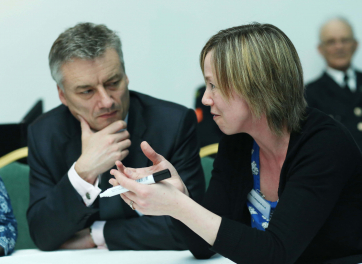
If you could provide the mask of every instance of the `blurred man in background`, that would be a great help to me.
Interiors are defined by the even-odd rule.
[[[345,125],[349,129],[360,148],[362,147],[362,73],[356,70],[352,65],[352,58],[358,46],[358,42],[356,41],[352,27],[346,19],[342,18],[335,18],[326,22],[320,29],[320,42],[318,48],[319,52],[325,59],[327,66],[325,71],[320,78],[310,83],[306,87],[306,98],[309,106],[316,108],[328,114]]]

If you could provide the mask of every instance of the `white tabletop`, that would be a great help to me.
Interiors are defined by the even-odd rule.
[[[111,264],[115,263],[128,264],[136,264],[140,263],[153,264],[167,263],[176,264],[200,264],[204,263],[223,264],[235,263],[219,255],[216,255],[207,260],[196,260],[189,251],[110,251],[106,249],[95,249],[77,250],[60,250],[49,252],[41,251],[36,249],[20,250],[16,251],[10,256],[0,258],[0,264],[18,264],[22,263],[29,264],[83,264]]]

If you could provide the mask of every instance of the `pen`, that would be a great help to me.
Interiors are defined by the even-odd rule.
[[[166,170],[163,170],[139,179],[134,181],[139,183],[148,185],[151,184],[156,183],[163,180],[171,177],[170,171],[168,169],[164,169]],[[101,199],[103,197],[110,197],[126,192],[130,191],[120,185],[117,186],[108,189],[102,193],[100,195]]]

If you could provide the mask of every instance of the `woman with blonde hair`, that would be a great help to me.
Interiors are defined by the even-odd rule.
[[[110,172],[117,178],[110,181],[114,186],[120,184],[131,191],[120,195],[133,208],[147,215],[171,215],[195,258],[208,258],[216,252],[238,263],[339,263],[344,259],[345,263],[361,262],[362,249],[362,155],[347,129],[328,116],[317,110],[308,108],[305,102],[302,67],[297,53],[291,41],[282,31],[273,25],[256,23],[223,30],[211,37],[201,52],[200,61],[206,84],[206,90],[202,102],[210,107],[215,122],[226,135],[220,142],[209,187],[202,205],[193,201],[173,166],[143,141],[141,147],[146,156],[153,162],[154,166],[139,169],[125,168],[120,162],[116,162],[118,169]],[[144,186],[132,180],[166,168],[171,171],[172,177],[158,184]]]

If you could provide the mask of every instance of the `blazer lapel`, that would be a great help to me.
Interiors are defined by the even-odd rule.
[[[127,128],[130,134],[131,146],[129,149],[129,155],[121,162],[127,167],[134,167],[132,168],[146,167],[148,159],[142,152],[140,145],[143,140],[143,136],[146,131],[146,126],[144,120],[142,116],[143,108],[139,101],[135,98],[131,94],[130,105]],[[117,196],[101,198],[99,202],[100,202],[100,215],[101,219],[117,219],[137,217],[137,213],[130,208],[121,198],[118,194]],[[112,187],[108,182],[111,177],[108,170],[102,176],[102,188],[108,188]]]
[[[68,119],[67,117],[68,122],[66,126],[65,127],[68,140],[65,144],[66,144],[66,153],[65,158],[66,168],[69,168],[68,169],[72,166],[75,161],[77,161],[81,154],[82,145],[81,144],[81,129],[79,121],[71,114],[68,109]]]
[[[322,77],[322,81],[325,87],[328,92],[330,98],[336,98],[345,104],[351,104],[356,99],[354,94],[352,92],[341,87],[326,73],[324,73]]]
[[[129,149],[129,154],[123,161],[124,165],[130,167],[135,168],[146,167],[148,164],[148,159],[143,153],[140,146],[141,142],[144,140],[144,136],[147,130],[146,126],[145,121],[142,115],[143,111],[143,107],[140,103],[137,98],[133,97],[131,93],[131,99],[129,113],[127,129],[130,134],[131,145]]]
[[[358,99],[358,104],[361,105],[362,99],[362,73],[355,71],[357,80],[356,98]]]

